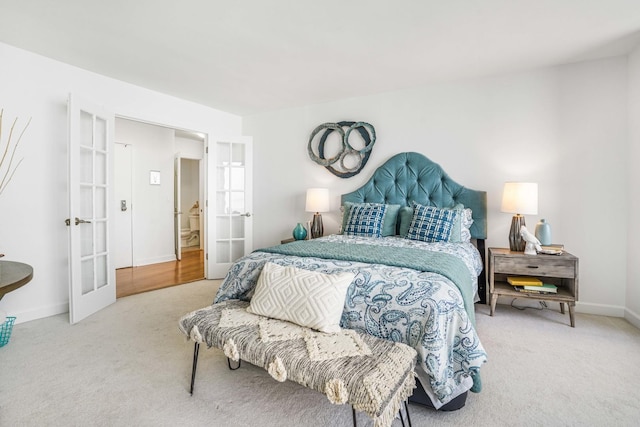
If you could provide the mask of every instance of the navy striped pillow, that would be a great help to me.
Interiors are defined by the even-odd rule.
[[[416,240],[427,242],[447,242],[452,232],[453,224],[457,214],[457,211],[450,209],[441,209],[436,207],[420,205],[414,202],[414,210],[412,220],[406,238]]]
[[[387,206],[382,204],[378,205],[370,205],[358,204],[351,207],[344,233],[346,235],[372,237],[381,237],[382,233],[382,225],[385,212]]]

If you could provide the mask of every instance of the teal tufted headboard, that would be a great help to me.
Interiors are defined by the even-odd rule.
[[[430,205],[438,207],[452,207],[459,203],[471,209],[474,221],[470,230],[472,238],[476,239],[476,246],[480,253],[483,265],[486,265],[486,257],[485,240],[487,236],[487,192],[468,189],[452,180],[440,166],[421,154],[413,152],[406,152],[395,155],[376,170],[370,180],[358,189],[341,197],[341,202],[399,204],[408,207],[412,201],[425,205]],[[485,267],[478,278],[478,295],[482,304],[486,304],[487,298]]]
[[[487,236],[487,197],[486,192],[469,189],[453,181],[441,167],[421,154],[413,152],[398,153],[388,160],[374,172],[372,177],[361,187],[353,192],[342,195],[341,202],[399,204],[408,207],[412,201],[425,205],[440,207],[452,207],[459,203],[472,209],[474,222],[470,230],[472,238],[485,240]]]

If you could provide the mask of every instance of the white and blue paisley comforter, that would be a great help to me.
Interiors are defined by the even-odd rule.
[[[348,291],[341,321],[341,327],[362,331],[377,337],[411,345],[418,353],[417,376],[437,409],[466,390],[480,391],[479,369],[487,357],[474,328],[473,314],[468,315],[462,293],[476,294],[477,278],[483,268],[477,249],[470,243],[425,243],[396,237],[374,238],[334,235],[314,240],[344,244],[386,246],[390,252],[397,247],[411,248],[454,255],[463,262],[471,279],[466,285],[474,288],[461,291],[453,281],[441,274],[409,268],[386,265],[384,261],[377,263],[300,256],[257,251],[235,262],[225,278],[213,303],[233,299],[250,300],[263,265],[268,261],[285,266],[292,266],[331,274],[343,271],[355,272],[356,276]]]

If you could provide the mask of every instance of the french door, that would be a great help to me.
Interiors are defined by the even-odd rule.
[[[115,272],[114,265],[110,255],[111,203],[113,199],[112,188],[114,120],[114,114],[70,94],[68,106],[69,128],[68,155],[68,181],[69,217],[66,221],[69,230],[70,322],[75,323],[116,301]]]
[[[217,141],[213,144],[215,167],[209,177],[214,181],[209,183],[209,188],[214,189],[213,200],[213,209],[208,209],[209,224],[215,224],[208,248],[208,278],[212,279],[224,277],[234,261],[251,252],[253,248],[252,237],[252,141],[250,137],[238,137],[229,139]]]

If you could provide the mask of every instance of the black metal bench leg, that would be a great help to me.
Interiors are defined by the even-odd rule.
[[[408,402],[404,400],[403,404],[404,408],[404,411],[406,415],[408,427],[413,427],[412,426],[411,420],[410,418],[408,406]],[[356,414],[355,408],[352,406],[353,427],[357,427],[357,423]],[[407,427],[405,424],[402,407],[401,407],[398,414],[400,418],[403,427]]]
[[[241,359],[238,360],[237,365],[235,368],[232,368],[231,363],[231,359],[227,357],[228,366],[230,370],[236,370],[240,368],[241,366]]]
[[[192,396],[193,392],[195,379],[197,365],[199,350],[199,344],[197,341],[194,346],[194,352],[193,359],[192,372],[190,389],[190,393]]]
[[[408,423],[408,427],[412,427],[412,425],[409,412],[408,405],[408,401],[405,401],[404,404],[406,415]],[[404,423],[403,424],[404,426]]]

